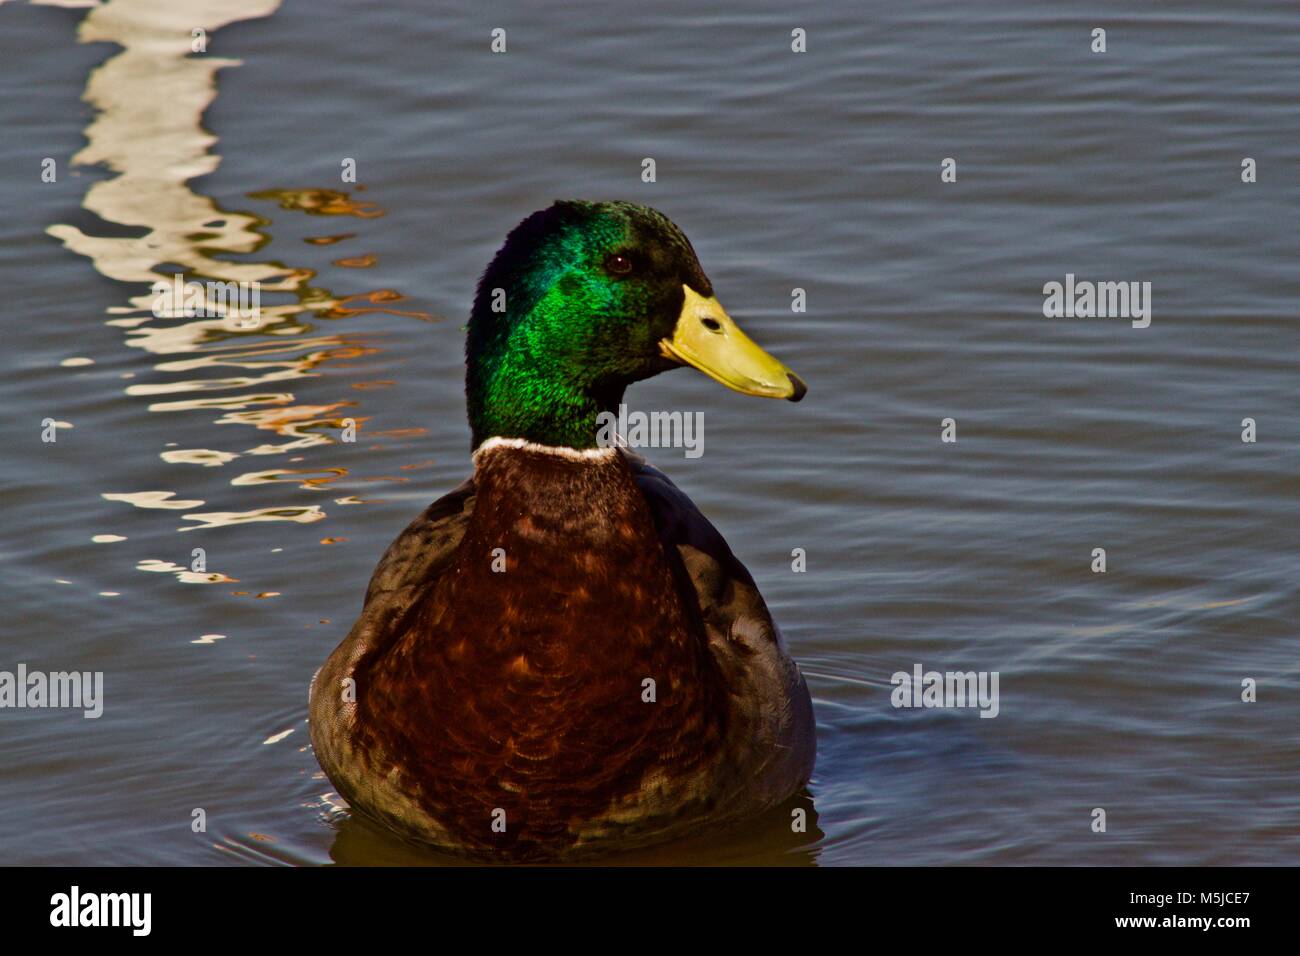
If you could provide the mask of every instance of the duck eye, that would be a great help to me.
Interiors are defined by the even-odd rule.
[[[632,261],[628,256],[620,254],[612,254],[606,259],[605,264],[606,269],[611,273],[617,275],[627,275],[633,271],[633,265]]]

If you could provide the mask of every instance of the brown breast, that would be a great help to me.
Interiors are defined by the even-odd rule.
[[[396,641],[358,661],[356,746],[371,762],[370,773],[398,771],[403,789],[468,848],[516,859],[542,857],[573,842],[573,830],[638,790],[653,771],[687,779],[717,754],[725,731],[726,700],[691,590],[659,541],[647,505],[622,457],[612,451],[575,458],[499,445],[477,454],[475,510],[452,563],[408,613]],[[492,829],[499,812],[504,811],[505,833]],[[647,702],[647,680],[654,681],[654,702]]]

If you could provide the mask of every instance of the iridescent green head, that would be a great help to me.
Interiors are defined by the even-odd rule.
[[[598,413],[616,410],[628,384],[683,364],[691,365],[732,388],[750,394],[799,400],[807,390],[799,379],[745,336],[720,306],[687,238],[667,217],[650,208],[627,202],[561,201],[524,219],[509,235],[480,280],[469,325],[466,388],[474,448],[490,437],[518,437],[543,444],[594,448]]]

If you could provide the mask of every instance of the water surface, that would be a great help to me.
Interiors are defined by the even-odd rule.
[[[556,197],[622,198],[654,204],[685,228],[728,311],[810,383],[799,406],[745,399],[685,370],[633,387],[636,407],[705,411],[705,455],[652,454],[715,522],[756,577],[814,693],[820,743],[808,834],[790,834],[787,809],[739,830],[624,859],[628,862],[801,864],[1228,864],[1300,862],[1300,675],[1297,668],[1297,356],[1300,31],[1289,3],[826,3],[809,13],[766,2],[741,13],[702,13],[696,5],[508,4],[238,0],[114,0],[101,6],[0,5],[0,254],[6,333],[0,380],[5,606],[0,666],[104,671],[106,712],[0,711],[0,862],[17,863],[445,863],[340,812],[307,744],[306,684],[354,619],[372,566],[406,521],[469,472],[462,380],[463,327],[477,276],[511,225]],[[216,319],[154,318],[150,283],[179,272],[189,278],[260,282],[265,325],[233,331]],[[892,708],[890,675],[922,667],[1000,673],[1000,714]],[[1042,286],[1065,277],[1152,282],[1153,321],[1044,318]],[[67,423],[53,445],[39,440],[43,419]],[[494,27],[507,29],[507,54],[488,52]],[[808,31],[807,54],[789,50],[794,27]],[[194,27],[207,29],[207,53],[190,52]],[[1097,26],[1109,33],[1105,55],[1088,49]],[[957,182],[940,182],[943,158],[957,159]],[[1256,159],[1258,182],[1241,182],[1242,158]],[[794,287],[807,290],[807,313],[790,312]],[[657,183],[641,182],[642,158],[656,159]],[[358,442],[339,441],[345,419],[359,423]],[[1107,833],[1090,831],[1095,807],[1107,810]],[[1257,681],[1257,703],[1240,701],[1243,679]],[[1255,419],[1259,441],[1242,443],[1243,418]],[[940,441],[942,419],[956,421],[957,442]],[[1089,569],[1097,547],[1107,549],[1106,574]],[[807,572],[791,571],[793,548],[806,550]],[[357,183],[340,180],[343,160],[356,160]]]

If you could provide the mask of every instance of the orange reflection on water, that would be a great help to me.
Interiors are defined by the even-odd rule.
[[[363,256],[346,257],[334,260],[333,264],[337,266],[349,268],[369,268],[374,266],[378,261],[378,257],[374,255],[361,255]]]
[[[284,209],[301,211],[311,215],[345,215],[360,218],[376,218],[384,215],[385,211],[374,203],[354,201],[346,192],[332,189],[272,189],[251,193],[250,198],[274,200]]]
[[[389,438],[403,438],[420,436],[428,433],[428,429],[424,427],[416,427],[400,428],[383,430],[370,433],[371,437],[376,438],[382,437]]]
[[[382,313],[413,318],[427,322],[432,322],[436,319],[429,313],[413,311],[406,311],[380,307],[378,303],[403,301],[405,297],[391,289],[381,289],[370,292],[339,298],[331,308],[322,311],[321,316],[327,318],[340,318],[371,313]],[[360,300],[372,304],[368,307],[354,308],[346,304]]]
[[[307,431],[312,428],[343,430],[348,419],[353,421],[359,430],[369,418],[363,416],[327,417],[333,410],[354,406],[354,402],[347,401],[320,406],[301,405],[284,408],[271,408],[233,412],[218,419],[216,424],[250,424],[261,430],[267,430],[296,440],[279,445],[265,444],[248,449],[244,453],[250,455],[280,454],[285,452],[336,443],[336,439],[322,432]]]

